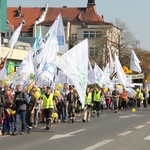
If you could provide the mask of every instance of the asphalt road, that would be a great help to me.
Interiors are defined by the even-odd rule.
[[[150,107],[146,108],[148,109],[142,108],[138,109],[135,113],[132,113],[130,109],[126,112],[119,111],[118,113],[108,112],[103,112],[100,117],[91,118],[91,121],[88,123],[84,123],[81,121],[82,117],[77,117],[75,123],[71,124],[66,123],[56,124],[52,125],[51,131],[44,131],[44,124],[40,124],[40,125],[37,129],[33,129],[33,133],[29,134],[13,136],[0,136],[0,149],[5,150],[30,150],[28,149],[37,150],[95,150],[150,150]]]

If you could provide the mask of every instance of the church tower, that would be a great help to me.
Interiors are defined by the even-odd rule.
[[[87,6],[88,5],[95,5],[95,0],[88,0]]]

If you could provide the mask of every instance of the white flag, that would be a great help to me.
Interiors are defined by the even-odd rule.
[[[10,50],[13,49],[13,48],[15,45],[17,41],[21,31],[23,23],[23,21],[22,21],[19,26],[15,31],[11,37],[10,41],[9,42]]]
[[[53,35],[49,40],[48,44],[49,42],[49,44],[47,48],[47,54],[44,56],[42,61],[38,69],[41,74],[42,72],[42,76],[48,79],[48,81],[53,81],[54,75],[55,77],[56,68],[54,64],[51,62],[54,62],[56,59],[56,55],[58,51],[58,43],[56,35]]]
[[[5,79],[7,75],[6,66],[7,59],[9,52],[8,52],[6,56],[4,56],[6,57],[2,59],[0,63],[0,80],[1,80]]]
[[[106,67],[103,72],[102,77],[100,80],[100,83],[103,84],[101,85],[106,84],[110,82],[110,76],[109,78],[110,74],[109,62],[106,66]]]
[[[125,74],[123,69],[121,65],[117,55],[115,55],[115,69],[117,73],[117,74],[120,84],[124,86],[125,88],[126,86],[126,74]]]
[[[140,62],[136,55],[134,51],[132,50],[131,54],[130,65],[130,70],[135,71],[139,73],[142,71],[140,66]]]
[[[42,38],[42,34],[41,25],[40,27],[39,25],[37,34],[33,47],[32,48],[33,52],[35,52]]]
[[[52,83],[53,82],[48,79],[50,78],[45,77],[43,73],[42,75],[35,67],[35,83],[38,87],[42,87],[43,85],[50,86],[51,86]]]
[[[65,74],[63,72],[59,71],[58,73],[59,74],[55,76],[55,80],[56,86],[57,84],[61,84],[64,85],[62,84],[67,83],[69,85],[73,85],[73,83],[71,79]]]
[[[88,61],[88,86],[90,84],[94,84],[95,82],[95,78],[94,71],[91,65],[90,61]]]
[[[135,93],[135,90],[132,88],[126,88],[126,90],[131,98],[134,97]]]
[[[103,70],[95,63],[94,69],[95,79],[95,83],[97,83],[101,88],[102,86],[101,79],[103,74]]]
[[[60,31],[61,25],[60,27],[61,23],[60,23],[62,19],[60,13],[57,18],[53,24],[50,28],[46,35],[45,36],[40,42],[38,47],[35,53],[35,57],[34,55],[35,61],[35,66],[37,67],[41,62],[45,56],[46,55],[48,54],[48,49],[49,51],[48,45],[49,47],[49,42],[51,41],[51,37],[52,39],[55,35],[57,38],[57,42],[60,47],[64,46],[63,45],[64,42],[65,44],[64,40],[65,40],[63,35],[57,33],[60,33],[61,29]]]
[[[5,79],[6,79],[7,75],[7,71],[5,65],[6,67],[6,62],[3,67],[0,71],[0,79],[1,81]]]
[[[14,87],[18,84],[20,84],[24,86],[26,83],[27,85],[30,79],[30,75],[33,74],[35,74],[33,60],[32,54],[32,50],[30,50],[28,54],[23,60],[18,69],[15,75],[13,82],[13,87],[16,88]]]
[[[55,27],[54,31],[55,30],[58,41],[59,49],[60,52],[65,52],[66,50],[65,35],[63,23],[61,14],[59,14],[57,18],[57,25],[53,27]]]
[[[87,84],[88,68],[88,40],[86,39],[74,47],[70,50],[68,51],[58,59],[55,63],[56,66],[63,72],[73,81],[75,88],[76,88],[80,98],[81,104],[82,102],[82,107],[84,107],[85,101],[85,97]]]

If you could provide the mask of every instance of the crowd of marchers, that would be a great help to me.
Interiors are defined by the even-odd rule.
[[[140,108],[141,107],[147,108],[147,105],[150,104],[149,95],[150,92],[144,89],[141,91],[138,89],[135,90],[132,97],[125,88],[121,88],[123,89],[119,91],[117,85],[114,85],[113,91],[108,88],[101,88],[97,87],[91,88],[87,87],[85,97],[84,108],[81,103],[80,98],[76,89],[73,85],[67,85],[67,83],[64,83],[63,87],[58,89],[57,88],[53,89],[51,87],[44,85],[40,88],[35,84],[31,85],[25,90],[19,83],[14,89],[6,85],[0,89],[0,118],[2,127],[1,131],[3,136],[7,134],[16,135],[30,134],[33,128],[38,128],[40,123],[45,123],[45,130],[50,130],[51,124],[64,122],[65,123],[74,123],[78,115],[82,116],[82,123],[90,122],[91,117],[100,117],[100,115],[104,110],[108,113],[114,112],[131,110],[135,111],[136,107]]]

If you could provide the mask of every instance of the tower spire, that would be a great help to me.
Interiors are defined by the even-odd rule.
[[[95,0],[88,0],[87,6],[88,5],[95,5]]]

